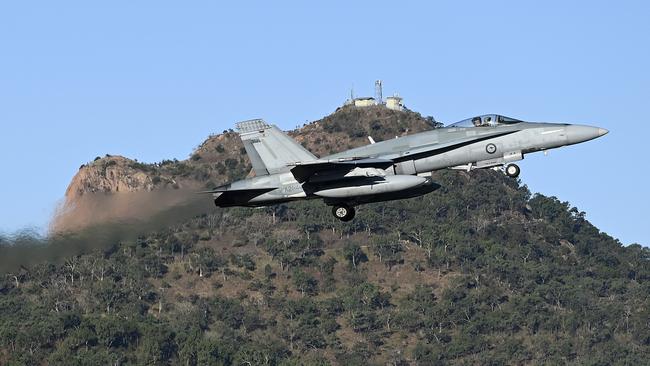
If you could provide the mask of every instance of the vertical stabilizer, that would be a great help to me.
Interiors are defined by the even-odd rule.
[[[315,156],[275,126],[269,125],[261,119],[255,119],[237,123],[236,127],[257,176],[277,173],[289,171],[288,164],[316,160]]]

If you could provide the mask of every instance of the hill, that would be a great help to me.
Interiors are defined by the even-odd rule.
[[[300,365],[567,364],[647,364],[650,347],[650,250],[637,245],[626,247],[587,222],[585,213],[554,197],[532,195],[526,186],[495,171],[440,171],[433,176],[443,187],[434,193],[416,199],[360,206],[355,220],[346,224],[334,219],[322,202],[302,202],[263,209],[215,209],[135,238],[123,238],[84,254],[67,256],[60,261],[28,265],[5,275],[0,285],[0,364],[65,364]],[[66,194],[72,211],[83,198],[102,191],[112,197],[125,190],[137,192],[211,185],[246,176],[251,167],[235,134],[227,131],[203,142],[186,161],[171,161],[148,165],[117,157],[104,157],[82,167]],[[345,108],[290,134],[318,155],[365,144],[367,134],[378,140],[431,128],[431,120],[409,111],[396,113],[379,107],[366,109]]]

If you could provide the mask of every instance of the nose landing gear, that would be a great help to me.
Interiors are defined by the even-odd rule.
[[[338,219],[344,222],[345,222],[349,221],[353,219],[355,215],[355,208],[347,205],[336,205],[332,207],[332,214]]]
[[[520,169],[518,165],[514,164],[508,164],[505,168],[505,174],[510,177],[514,178],[518,177],[520,173]]]

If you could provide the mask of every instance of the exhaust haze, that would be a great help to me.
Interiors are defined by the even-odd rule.
[[[49,233],[44,237],[34,232],[22,231],[7,235],[0,234],[0,272],[8,272],[17,270],[22,266],[32,265],[41,262],[55,262],[67,257],[83,254],[94,250],[107,248],[122,241],[134,240],[139,236],[164,229],[170,226],[184,222],[194,217],[214,210],[210,196],[203,194],[197,194],[195,189],[186,188],[182,189],[166,189],[148,192],[135,192],[107,194],[103,193],[85,194],[67,207],[63,207],[56,212],[52,220]]]

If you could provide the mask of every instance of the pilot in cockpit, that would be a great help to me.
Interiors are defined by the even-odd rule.
[[[484,117],[483,122],[482,126],[483,125],[486,126],[490,125],[491,120],[491,116],[486,116],[488,117]]]
[[[472,117],[472,122],[475,127],[479,127],[481,125],[481,121],[480,117],[474,117],[473,119]]]

